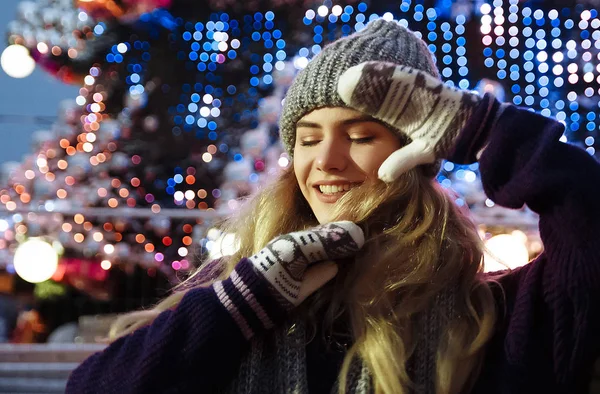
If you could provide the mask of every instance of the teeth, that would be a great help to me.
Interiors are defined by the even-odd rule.
[[[324,194],[332,194],[339,193],[350,190],[353,186],[350,184],[346,184],[342,185],[319,185],[319,187],[320,191]]]

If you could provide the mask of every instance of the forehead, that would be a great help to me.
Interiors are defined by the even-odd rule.
[[[302,123],[316,123],[322,125],[326,125],[338,123],[350,120],[355,120],[374,121],[375,119],[370,116],[356,110],[350,108],[340,107],[324,107],[312,111],[306,114],[298,121],[298,125],[302,125]]]

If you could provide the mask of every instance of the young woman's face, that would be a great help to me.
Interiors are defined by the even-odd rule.
[[[301,190],[319,222],[324,223],[328,222],[335,203],[349,189],[367,181],[377,180],[377,171],[385,159],[393,152],[401,147],[399,139],[384,125],[375,121],[372,117],[348,108],[336,107],[318,109],[302,117],[296,125],[296,141],[294,151],[294,171]]]

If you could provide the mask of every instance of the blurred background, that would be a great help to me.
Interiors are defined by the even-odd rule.
[[[395,19],[425,39],[447,84],[481,92],[491,91],[501,100],[527,107],[565,123],[564,142],[578,145],[597,158],[598,111],[600,88],[600,23],[596,1],[440,0],[340,1],[278,0],[41,0],[29,1],[3,0],[0,24],[5,31],[0,62],[0,337],[0,362],[8,363],[0,374],[0,392],[61,392],[69,370],[88,353],[102,347],[99,342],[116,314],[151,306],[202,262],[234,250],[234,234],[223,234],[217,229],[218,220],[237,211],[241,201],[290,164],[278,140],[277,122],[282,100],[293,78],[328,42],[361,29],[373,18]],[[446,161],[436,180],[456,196],[456,203],[470,210],[491,253],[485,257],[488,272],[524,264],[541,252],[536,215],[527,209],[509,210],[496,206],[482,191],[477,164],[461,166]],[[48,370],[39,363],[59,363]]]
[[[73,99],[77,94],[77,86],[63,83],[37,67],[27,78],[13,78],[0,69],[0,106],[1,110],[0,119],[0,131],[4,142],[0,146],[0,163],[12,161],[20,161],[23,155],[31,153],[31,145],[32,133],[50,125],[56,117],[58,103],[66,99]],[[20,0],[6,0],[2,2],[3,11],[0,15],[0,25],[4,34],[8,24],[16,18]],[[3,49],[10,44],[4,39],[1,47]]]

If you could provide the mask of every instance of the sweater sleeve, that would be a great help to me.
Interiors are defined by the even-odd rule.
[[[553,370],[559,382],[580,377],[598,355],[600,324],[600,220],[600,164],[583,149],[559,140],[565,127],[559,122],[524,109],[508,105],[502,107],[490,97],[486,97],[478,114],[479,118],[463,130],[457,151],[471,154],[485,146],[479,160],[482,182],[487,196],[497,204],[511,208],[520,208],[525,204],[539,215],[539,229],[544,248],[542,255],[523,269],[515,270],[513,278],[508,278],[508,282],[515,284],[505,344],[506,355],[516,364],[525,364],[528,357],[527,352],[532,350],[538,328],[542,325],[543,337],[549,338],[546,349],[552,356]]]
[[[117,340],[104,350],[89,357],[70,375],[66,393],[137,393],[185,391],[194,388],[212,392],[233,378],[243,355],[249,348],[249,340],[255,335],[260,335],[286,317],[285,311],[272,297],[268,282],[255,271],[248,259],[242,259],[227,280],[215,282],[212,286],[189,290],[175,309],[163,312],[151,324]]]

